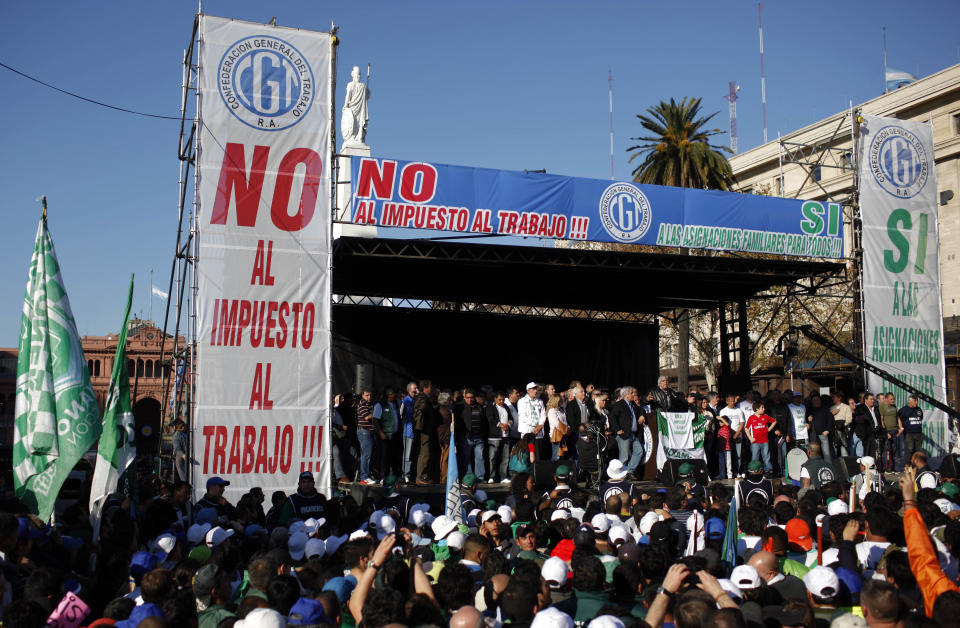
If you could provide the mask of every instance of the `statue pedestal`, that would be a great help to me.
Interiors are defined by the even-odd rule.
[[[350,168],[350,156],[361,156],[368,157],[372,154],[370,147],[366,145],[349,145],[341,147],[338,158],[339,173],[336,194],[336,209],[332,233],[334,239],[344,236],[374,238],[378,235],[376,226],[350,224],[353,209],[351,195],[352,186]]]

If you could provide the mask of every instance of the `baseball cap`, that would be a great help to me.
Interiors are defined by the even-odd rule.
[[[469,527],[477,527],[477,518],[483,513],[479,508],[475,508],[468,513],[466,522]]]
[[[652,511],[649,511],[643,515],[638,525],[641,534],[648,535],[653,525],[660,521],[658,514]]]
[[[538,386],[535,382],[529,382],[526,386],[526,390],[530,390],[531,388],[535,389],[539,387]]]
[[[462,550],[466,540],[467,536],[458,530],[456,530],[447,535],[447,546],[456,551]]]
[[[325,550],[325,542],[321,539],[312,538],[307,540],[305,547],[304,554],[307,559],[318,558],[323,557]]]
[[[208,507],[199,510],[196,515],[196,522],[202,524],[206,523],[213,524],[217,522],[219,515],[218,511],[214,508]]]
[[[756,472],[759,471],[763,471],[763,465],[762,461],[758,460],[752,460],[747,467],[748,471]]]
[[[873,468],[875,463],[874,458],[870,456],[864,456],[857,459],[858,464],[860,464],[868,468]]]
[[[213,476],[208,479],[206,483],[206,487],[208,491],[212,486],[218,485],[229,486],[230,482],[225,480],[221,477],[217,476]]]
[[[836,573],[830,568],[821,566],[817,566],[812,569],[806,574],[802,578],[807,590],[812,594],[818,597],[825,598],[836,595],[840,590],[840,583]]]
[[[693,474],[694,470],[692,464],[685,462],[679,466],[678,471],[679,476],[688,476]]]
[[[348,540],[349,536],[345,534],[338,537],[332,535],[325,540],[325,555],[332,555]]]
[[[718,579],[718,583],[724,591],[725,591],[729,594],[731,598],[737,598],[742,601],[744,598],[743,594],[739,587],[728,579],[724,578]]]
[[[307,479],[314,480],[314,476],[312,472],[308,471],[304,471],[299,474],[299,480]]]
[[[629,542],[622,545],[617,552],[617,556],[621,563],[627,563],[635,565],[639,563],[641,556],[641,551],[639,546],[633,542]]]
[[[610,521],[603,513],[592,516],[590,523],[597,533],[607,533],[610,529]]]
[[[705,523],[705,535],[707,539],[721,539],[724,537],[726,528],[725,523],[721,517],[709,517]]]
[[[463,476],[461,483],[465,486],[473,486],[477,484],[477,477],[474,473],[470,472]]]
[[[383,540],[387,536],[395,532],[396,528],[396,523],[392,516],[383,513],[380,518],[377,527],[377,536],[379,540]]]
[[[650,528],[649,536],[651,543],[664,543],[668,542],[672,534],[672,530],[669,524],[663,521],[659,521]]]
[[[957,498],[960,494],[960,487],[957,487],[957,485],[951,482],[946,482],[939,488],[939,492],[953,499]]]
[[[827,502],[827,508],[828,514],[832,516],[850,512],[847,505],[844,501],[837,498],[830,498]]]
[[[587,624],[587,628],[625,628],[625,624],[621,620],[614,616],[610,615],[603,615],[595,618]]]
[[[530,625],[530,628],[573,628],[574,624],[573,619],[567,614],[554,607],[547,607],[536,614],[533,621]]]
[[[608,532],[609,541],[613,544],[625,542],[629,537],[629,533],[626,527],[622,525],[613,525]]]
[[[733,569],[729,580],[741,590],[751,590],[761,587],[761,580],[757,570],[753,566],[747,565],[739,565]]]
[[[267,608],[256,608],[248,613],[245,617],[234,624],[234,628],[284,628],[287,624],[287,619],[275,610]]]
[[[570,470],[568,466],[564,465],[561,465],[556,468],[555,475],[558,479],[568,479],[570,475]]]
[[[303,532],[298,532],[291,536],[288,541],[288,550],[292,559],[296,561],[302,560],[304,558],[307,541],[307,537]]]
[[[513,513],[510,507],[505,505],[497,507],[497,512],[501,515],[501,520],[504,524],[508,524],[512,523]]]
[[[551,589],[558,589],[563,587],[566,583],[569,569],[565,561],[558,557],[554,556],[544,561],[541,571],[541,575],[549,585]]]
[[[933,501],[934,504],[937,505],[943,514],[948,515],[952,511],[956,510],[960,510],[960,507],[959,507],[951,501],[945,498],[938,498]]]
[[[795,518],[788,521],[785,526],[785,530],[787,534],[789,543],[797,545],[805,551],[810,551],[813,546],[813,542],[810,533],[809,525],[802,519]]]
[[[198,545],[189,551],[188,558],[195,560],[201,564],[209,560],[212,554],[211,549],[205,545]]]
[[[495,510],[488,510],[483,512],[480,516],[480,523],[483,524],[495,518],[502,519],[501,515]]]
[[[205,536],[205,544],[212,549],[220,545],[236,533],[233,529],[226,530],[218,526],[209,530]]]
[[[434,539],[438,541],[444,539],[449,534],[457,528],[457,523],[451,518],[445,515],[437,516],[431,525],[431,527],[434,533]]]
[[[322,526],[327,522],[325,518],[316,519],[311,517],[304,522],[305,532],[309,537],[317,533]]]
[[[565,509],[556,509],[551,515],[551,521],[554,521],[562,519],[568,519],[570,516],[570,512]]]
[[[162,553],[164,558],[175,548],[177,541],[176,537],[170,533],[160,534],[154,541],[153,544],[155,551]]]
[[[291,536],[297,533],[307,533],[306,524],[303,520],[293,520],[289,525],[287,531],[287,537]]]
[[[574,624],[573,619],[567,614],[554,607],[547,607],[536,614],[533,621],[530,625],[530,628],[573,628]]]
[[[249,524],[244,530],[244,535],[248,537],[259,536],[265,536],[269,533],[267,529],[257,524]]]
[[[156,565],[157,561],[157,557],[150,553],[143,551],[138,551],[131,558],[129,573],[132,575],[142,575],[152,570]]]
[[[210,591],[217,586],[225,574],[219,566],[214,564],[207,564],[200,568],[196,573],[193,580],[193,587],[196,598],[202,602],[209,603],[211,599]]]
[[[830,624],[830,628],[868,628],[868,624],[864,618],[853,614],[852,612],[847,612],[833,618]]]
[[[333,591],[342,605],[349,599],[356,584],[353,579],[349,580],[341,575],[328,580],[321,590],[326,591]]]
[[[418,528],[422,527],[426,522],[426,515],[424,511],[418,509],[411,512],[408,518],[410,523],[414,526]]]
[[[317,600],[305,597],[301,597],[290,609],[288,616],[288,625],[310,625],[323,624],[327,623],[323,605]]]
[[[187,540],[193,545],[197,545],[204,541],[206,534],[212,529],[212,525],[208,522],[203,524],[194,524],[187,530]]]
[[[587,546],[591,548],[595,547],[595,531],[589,524],[581,524],[576,530],[574,534],[573,539],[575,546]]]

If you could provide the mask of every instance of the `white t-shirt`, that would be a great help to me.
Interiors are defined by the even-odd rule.
[[[743,413],[739,408],[731,408],[725,407],[720,410],[719,415],[725,417],[730,424],[730,428],[734,433],[742,425],[745,419]]]

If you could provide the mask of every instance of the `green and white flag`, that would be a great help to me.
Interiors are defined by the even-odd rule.
[[[135,432],[129,381],[126,364],[126,345],[129,317],[133,295],[134,281],[131,277],[123,323],[117,339],[117,345],[102,423],[102,433],[99,443],[95,471],[90,492],[89,513],[94,532],[94,541],[99,538],[101,510],[107,496],[116,490],[120,478],[133,461],[136,453],[134,443]]]
[[[44,216],[39,225],[29,271],[22,317],[17,372],[13,458],[14,484],[17,497],[43,520],[49,519],[62,484],[80,458],[96,441],[100,434],[99,411],[76,327],[60,273],[60,269]]]
[[[662,412],[658,410],[657,415],[658,440],[657,459],[657,468],[661,470],[668,459],[701,459],[706,460],[704,449],[704,438],[707,421],[705,416],[691,412]]]

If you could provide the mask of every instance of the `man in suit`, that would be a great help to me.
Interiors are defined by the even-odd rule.
[[[865,394],[863,402],[856,407],[853,416],[853,434],[851,438],[851,449],[850,454],[860,457],[865,455],[872,456],[876,455],[873,436],[882,427],[882,419],[879,413],[874,395],[869,392]]]
[[[620,400],[614,403],[610,411],[611,430],[614,434],[618,449],[618,458],[625,466],[628,473],[634,474],[642,459],[644,450],[642,426],[646,418],[635,404],[636,396],[636,389],[630,385],[620,388]]]
[[[420,445],[416,468],[416,485],[430,485],[429,471],[430,455],[430,446],[436,432],[437,422],[436,412],[430,397],[433,390],[432,382],[424,379],[420,384],[418,393],[414,401],[413,427]]]

